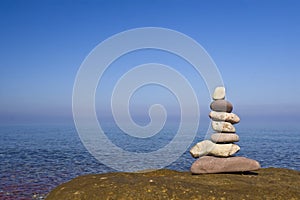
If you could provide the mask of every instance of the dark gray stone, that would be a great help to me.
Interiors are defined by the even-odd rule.
[[[226,112],[231,113],[233,109],[233,105],[229,102],[225,100],[217,100],[213,101],[210,105],[210,107],[213,111],[222,112]]]

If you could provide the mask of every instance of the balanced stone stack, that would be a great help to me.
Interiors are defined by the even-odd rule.
[[[191,172],[194,174],[213,173],[234,172],[241,172],[258,170],[260,168],[260,164],[257,161],[243,157],[232,156],[240,150],[240,147],[233,142],[239,142],[239,136],[234,132],[236,132],[235,128],[233,124],[239,123],[240,119],[236,114],[232,113],[233,107],[231,103],[225,100],[225,87],[217,87],[214,92],[212,97],[213,101],[210,106],[211,110],[212,110],[209,115],[212,121],[211,124],[212,128],[215,132],[211,135],[210,140],[205,140],[198,143],[193,147],[191,148],[190,152],[193,157],[198,158],[191,166]]]

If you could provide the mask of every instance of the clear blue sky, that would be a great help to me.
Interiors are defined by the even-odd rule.
[[[265,121],[276,124],[280,121],[287,123],[300,121],[300,13],[300,1],[284,0],[278,1],[242,0],[214,1],[155,0],[133,1],[116,0],[98,1],[61,1],[57,0],[45,1],[1,0],[0,6],[0,124],[53,123],[72,122],[72,92],[74,80],[81,63],[90,51],[99,43],[112,35],[129,29],[148,26],[163,27],[179,31],[193,38],[205,48],[217,65],[221,73],[228,92],[227,98],[234,104],[236,112],[243,116],[245,122]],[[141,93],[135,98],[148,99],[149,93],[144,92],[144,98]],[[201,107],[208,108],[206,96]],[[191,81],[197,90],[197,82]],[[156,102],[151,97],[148,103]],[[113,73],[119,72],[116,67]],[[194,79],[190,73],[189,79]]]

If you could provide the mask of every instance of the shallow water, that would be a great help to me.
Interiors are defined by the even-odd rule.
[[[81,142],[74,126],[4,126],[0,128],[0,168],[1,172],[0,177],[0,199],[43,199],[48,192],[58,185],[80,175],[86,174],[110,172],[114,170],[104,165],[89,154]],[[242,148],[236,155],[245,156],[259,161],[263,167],[279,167],[300,170],[300,129],[288,128],[266,129],[268,128],[248,129],[239,127],[238,132],[241,141],[237,144]],[[171,129],[162,130],[160,134],[150,140],[144,140],[133,138],[120,134],[120,130],[113,128],[108,128],[106,131],[109,138],[117,145],[129,151],[138,152],[148,152],[156,150],[167,144],[175,135]],[[185,171],[188,170],[194,160],[187,151],[176,161],[165,168]],[[200,130],[191,146],[203,138],[205,130]],[[118,157],[114,157],[110,159],[118,159]]]

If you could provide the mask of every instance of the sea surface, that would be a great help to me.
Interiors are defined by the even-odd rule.
[[[90,154],[83,145],[76,131],[75,126],[0,126],[0,199],[44,199],[47,193],[60,184],[68,181],[80,175],[96,173],[103,173],[116,171],[101,163]],[[237,143],[241,148],[237,155],[254,159],[260,162],[262,167],[272,167],[287,168],[296,170],[300,170],[300,128],[245,128],[239,127],[238,132],[241,141]],[[164,146],[171,140],[176,132],[171,129],[162,130],[159,137],[153,137],[152,140],[137,140],[120,134],[120,130],[115,128],[105,129],[109,137],[115,144],[129,151],[138,152],[146,152],[153,151]],[[195,159],[191,157],[187,150],[180,158],[165,168],[183,171],[187,171]],[[206,131],[200,129],[190,147],[205,137]],[[116,155],[110,159],[119,159]],[[173,156],[171,151],[169,156]]]

